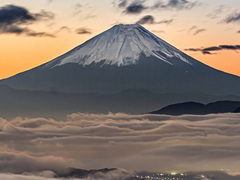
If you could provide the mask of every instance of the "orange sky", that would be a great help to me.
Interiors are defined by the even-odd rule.
[[[193,7],[188,9],[180,8],[150,10],[155,1],[151,0],[147,1],[143,4],[145,8],[141,13],[133,14],[127,14],[124,9],[117,7],[117,1],[105,0],[98,2],[91,0],[87,1],[83,0],[72,0],[71,3],[61,0],[51,2],[47,0],[38,1],[34,4],[29,0],[24,0],[20,2],[16,0],[4,0],[0,2],[0,8],[10,4],[26,8],[31,14],[43,12],[42,10],[50,12],[54,14],[54,18],[37,22],[21,25],[35,31],[46,32],[55,36],[55,38],[49,37],[30,37],[24,34],[17,35],[12,33],[6,33],[1,31],[1,17],[0,20],[0,56],[0,79],[5,78],[15,74],[32,68],[48,61],[66,52],[117,23],[134,23],[144,16],[149,15],[155,17],[155,22],[159,22],[172,19],[172,23],[162,23],[144,24],[143,26],[174,46],[200,61],[217,69],[240,76],[240,51],[229,50],[213,51],[218,54],[204,55],[200,52],[196,52],[184,51],[184,49],[191,48],[204,48],[222,45],[239,45],[240,33],[236,33],[240,30],[239,26],[240,20],[229,23],[223,21],[232,14],[237,14],[235,7],[240,7],[240,1],[236,0],[230,0],[226,2],[222,0],[211,0],[211,4],[208,0],[201,0]],[[83,28],[88,30],[90,34],[77,34],[75,30],[79,28]],[[197,30],[203,30],[196,34]]]

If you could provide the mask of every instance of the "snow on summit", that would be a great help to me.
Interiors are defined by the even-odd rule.
[[[171,65],[173,63],[168,61],[168,58],[172,58],[175,57],[186,63],[190,64],[190,62],[182,56],[182,52],[177,49],[153,34],[140,25],[138,24],[134,24],[126,25],[120,24],[114,26],[108,30],[96,36],[77,47],[63,55],[51,61],[45,65],[45,68],[52,68],[56,66],[60,66],[69,63],[76,63],[84,66],[103,61],[105,65],[113,65],[124,66],[134,64],[136,64],[142,54],[148,57],[153,56]]]

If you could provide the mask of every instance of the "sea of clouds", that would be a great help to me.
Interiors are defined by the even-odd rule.
[[[114,168],[114,167],[138,171],[145,170],[161,172],[169,172],[174,171],[178,172],[195,171],[223,171],[233,175],[240,174],[240,114],[214,114],[201,116],[195,115],[172,116],[164,115],[131,115],[122,113],[112,114],[89,114],[77,113],[67,116],[66,121],[59,121],[54,119],[40,118],[17,118],[10,120],[0,118],[0,174],[0,179],[9,180],[15,179],[22,180],[28,179],[37,180],[53,179],[55,173],[62,172],[71,167],[84,169],[105,168]],[[229,179],[236,177],[232,176]]]

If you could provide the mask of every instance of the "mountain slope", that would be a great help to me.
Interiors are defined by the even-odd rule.
[[[99,93],[103,94],[114,93],[118,93],[130,89],[137,90],[142,89],[150,91],[154,93],[191,93],[189,92],[222,95],[240,95],[240,78],[236,76],[222,72],[205,65],[194,59],[162,40],[139,25],[117,25],[93,38],[63,55],[47,63],[33,69],[3,80],[0,83],[5,84],[17,89],[34,90],[54,91],[72,93]]]

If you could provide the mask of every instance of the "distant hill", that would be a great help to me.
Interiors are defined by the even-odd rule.
[[[240,109],[236,109],[240,106],[240,101],[219,101],[211,103],[205,105],[205,104],[200,103],[196,102],[189,102],[173,104],[165,107],[159,110],[151,112],[150,114],[158,114],[177,115],[190,114],[199,115],[203,115],[215,113],[215,114],[220,113],[225,113],[238,112]]]
[[[74,168],[69,168],[66,172],[62,173],[56,173],[55,177],[58,178],[66,178],[87,179],[106,179],[106,177],[108,177],[109,172],[111,175],[111,173],[115,174],[115,176],[111,176],[111,180],[145,180],[145,179],[134,177],[127,172],[119,170],[120,169],[112,168],[108,169],[108,168],[103,169],[91,170],[86,170]]]
[[[90,176],[95,176],[99,173],[105,174],[110,172],[113,171],[117,170],[116,168],[106,169],[108,168],[103,169],[93,170],[86,170],[73,168],[69,168],[66,172],[62,173],[57,173],[56,177],[59,178],[88,178]]]

